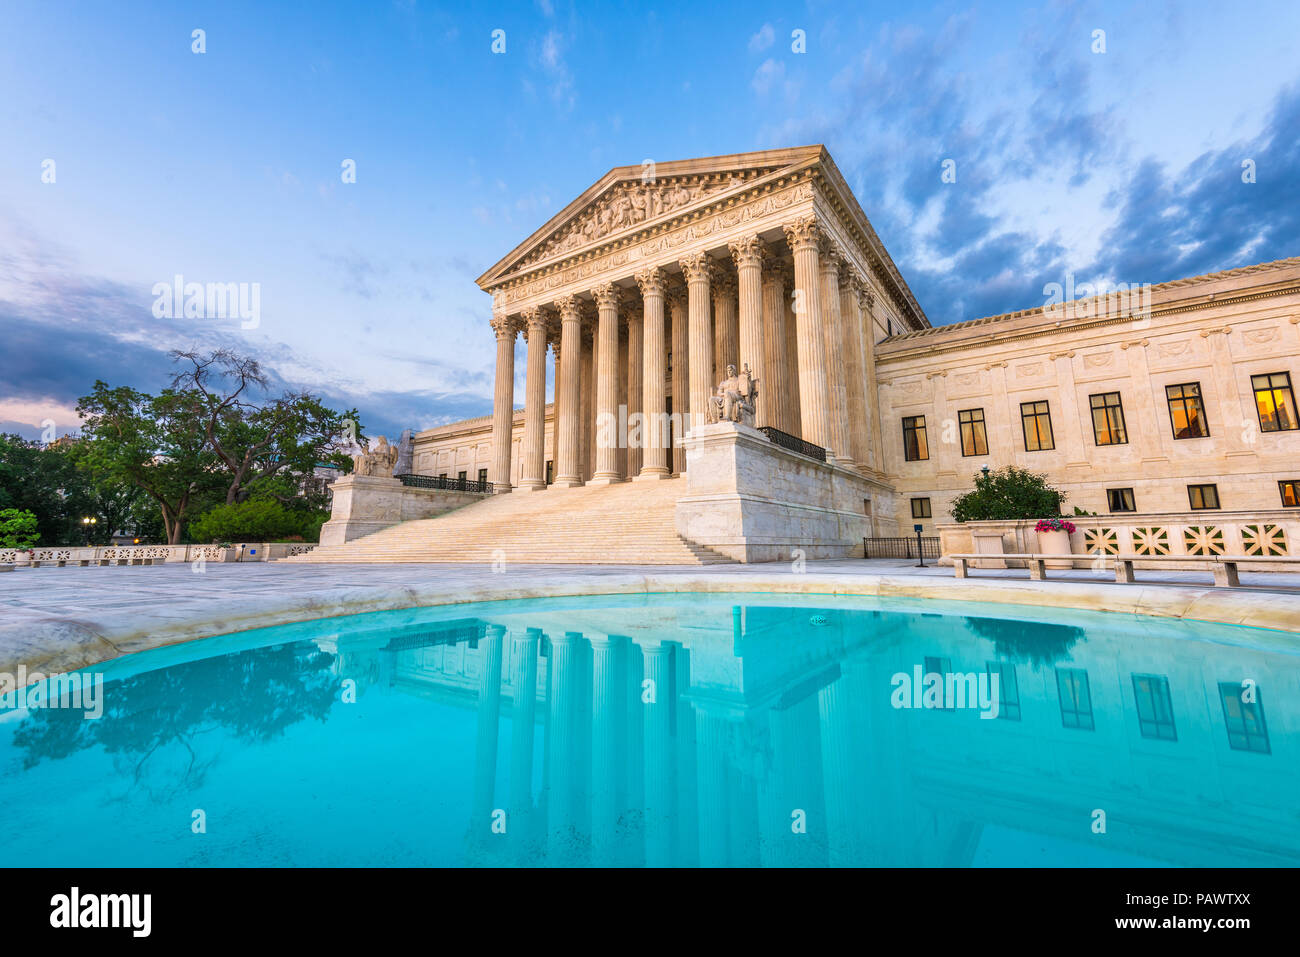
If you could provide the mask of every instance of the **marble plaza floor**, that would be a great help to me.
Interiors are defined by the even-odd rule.
[[[1139,571],[1136,585],[1115,585],[1109,573],[1078,570],[1053,572],[1049,581],[1032,582],[1025,570],[975,570],[969,579],[956,580],[951,568],[882,559],[807,562],[798,572],[788,563],[712,566],[512,565],[498,571],[487,565],[450,564],[338,565],[274,563],[208,564],[200,574],[184,563],[155,566],[20,569],[0,576],[0,671],[12,671],[20,664],[49,673],[72,670],[127,653],[186,640],[293,621],[405,607],[500,599],[671,591],[755,591],[784,593],[899,596],[1115,611],[1277,628],[1300,633],[1300,574],[1241,573],[1242,589],[1213,588],[1208,571]]]

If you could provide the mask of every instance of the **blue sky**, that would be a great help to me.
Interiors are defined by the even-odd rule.
[[[278,382],[317,391],[339,406],[357,404],[371,433],[427,426],[491,411],[493,355],[489,301],[472,280],[612,166],[824,142],[935,325],[1042,304],[1045,283],[1094,280],[1156,282],[1300,253],[1300,3],[1264,2],[1242,7],[1204,3],[895,4],[831,3],[608,4],[254,3],[195,4],[7,2],[0,14],[0,429],[35,436],[47,418],[62,432],[75,428],[74,402],[97,379],[155,389],[169,377],[168,348],[222,345],[259,356]],[[179,273],[188,281],[260,284],[260,325],[244,330],[236,320],[154,318],[152,286]],[[943,160],[956,162],[957,182],[940,182]],[[341,163],[356,161],[356,183],[341,182]],[[490,51],[495,29],[505,30],[505,54]],[[805,31],[807,52],[792,51],[793,30]],[[206,53],[193,53],[193,30],[204,30]],[[1253,161],[1256,182],[1242,183],[1242,161]],[[42,182],[43,161],[54,160],[55,182]],[[1105,52],[1094,52],[1096,30],[1105,30]]]

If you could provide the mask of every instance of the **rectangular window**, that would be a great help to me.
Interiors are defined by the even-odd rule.
[[[1220,508],[1219,498],[1217,492],[1217,486],[1213,484],[1188,485],[1189,502],[1191,510],[1207,510]]]
[[[549,460],[546,462],[545,475],[545,481],[547,485],[552,484],[554,480],[553,473],[553,460]]]
[[[919,461],[928,459],[928,447],[925,420],[925,416],[911,416],[902,418],[905,457],[906,461]]]
[[[1219,688],[1230,747],[1233,749],[1267,754],[1271,754],[1259,688],[1252,685],[1248,695],[1245,683],[1221,682]]]
[[[1261,430],[1265,432],[1296,430],[1300,427],[1297,417],[1296,405],[1289,373],[1283,372],[1269,374],[1253,375],[1251,379]]]
[[[1174,439],[1184,439],[1210,436],[1205,416],[1200,384],[1196,382],[1166,386],[1166,391]]]
[[[443,480],[445,480],[449,477],[447,473],[440,473],[439,478]]]
[[[459,471],[458,474],[458,481],[463,482],[467,479],[467,471]]]
[[[478,482],[482,483],[486,483],[488,479],[488,469],[484,468],[480,468],[478,471]]]
[[[1081,669],[1057,669],[1056,674],[1063,727],[1094,730],[1094,721],[1090,698],[1090,690],[1087,672]]]
[[[913,519],[923,519],[931,517],[931,500],[928,498],[911,498],[911,510]]]
[[[1132,679],[1141,735],[1146,738],[1153,738],[1173,741],[1177,740],[1170,693],[1167,678],[1163,676],[1133,674]]]
[[[959,421],[962,453],[963,457],[988,455],[985,419],[983,408],[959,411]]]
[[[990,682],[995,675],[998,680],[998,697],[999,707],[998,718],[1017,721],[1021,720],[1021,714],[1015,666],[1012,662],[999,662],[991,661],[986,664]]]
[[[1300,479],[1293,479],[1291,480],[1283,480],[1278,482],[1282,505],[1284,507],[1300,507]]]
[[[1120,512],[1136,512],[1134,492],[1132,488],[1107,489],[1107,494],[1109,511],[1113,513]]]
[[[946,658],[926,656],[924,660],[924,671],[928,681],[932,681],[928,676],[938,674],[940,681],[939,690],[942,703],[940,710],[953,710],[952,705],[947,696],[947,676],[952,672],[950,659]]]
[[[1022,423],[1026,451],[1054,450],[1054,441],[1050,416],[1049,405],[1047,401],[1021,403]]]
[[[1120,393],[1112,392],[1090,396],[1095,441],[1098,446],[1122,444],[1127,444],[1127,438],[1124,415]]]

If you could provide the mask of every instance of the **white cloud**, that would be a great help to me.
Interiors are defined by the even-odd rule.
[[[772,46],[775,36],[774,29],[770,23],[765,23],[750,39],[748,44],[750,52],[755,53],[761,52]]]
[[[753,89],[761,96],[765,95],[771,90],[773,86],[781,83],[785,76],[785,68],[784,63],[771,58],[763,62],[755,72],[752,82]]]

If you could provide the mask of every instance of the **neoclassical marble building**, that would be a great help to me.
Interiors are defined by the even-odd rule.
[[[1014,464],[1043,473],[1087,511],[1127,516],[1226,510],[1290,521],[1300,500],[1300,426],[1293,385],[1300,367],[1300,258],[1123,290],[1120,294],[1049,303],[1009,314],[933,328],[825,148],[812,146],[612,169],[480,277],[477,284],[492,297],[497,356],[494,415],[423,431],[414,438],[414,468],[420,475],[488,481],[497,492],[531,492],[687,477],[677,508],[677,533],[739,560],[782,558],[804,544],[828,546],[813,555],[849,554],[864,536],[889,536],[947,521],[950,503],[983,468]],[[730,365],[758,379],[754,429],[707,424],[704,410]],[[524,408],[514,408],[518,338],[525,342]]]

